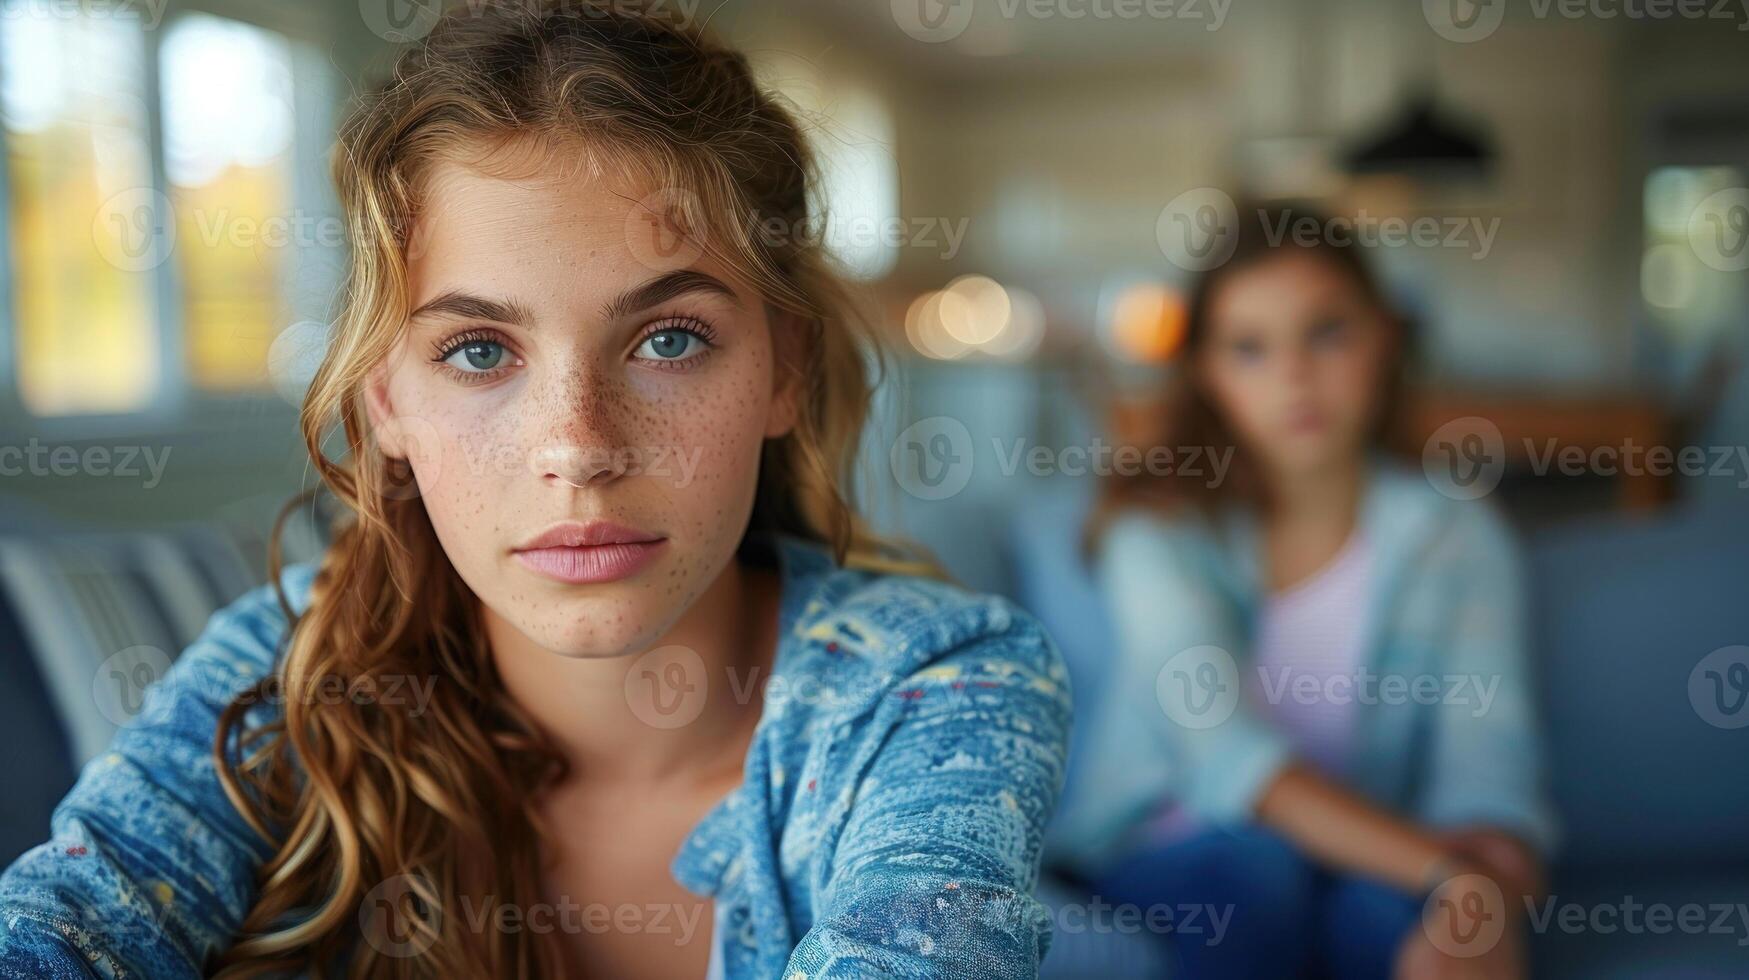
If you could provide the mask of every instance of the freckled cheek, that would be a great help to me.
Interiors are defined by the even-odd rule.
[[[636,406],[625,428],[636,437],[640,446],[679,450],[697,455],[700,473],[732,471],[757,455],[771,394],[746,382],[744,371],[716,373],[697,378],[648,379],[628,386]]]
[[[490,489],[522,474],[524,416],[519,413],[515,397],[496,391],[475,391],[434,379],[411,382],[391,392],[403,429],[420,444],[409,451],[429,510],[447,509],[450,502],[476,513],[481,510]]]

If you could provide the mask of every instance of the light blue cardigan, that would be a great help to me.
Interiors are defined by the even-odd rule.
[[[1554,823],[1543,785],[1534,682],[1526,650],[1524,586],[1517,549],[1508,528],[1484,502],[1448,500],[1417,473],[1379,462],[1370,475],[1359,521],[1375,554],[1375,588],[1363,634],[1375,694],[1357,704],[1355,738],[1345,784],[1378,803],[1434,826],[1482,824],[1512,830],[1546,853],[1554,841]],[[1084,874],[1097,875],[1123,854],[1138,826],[1166,799],[1174,799],[1205,822],[1233,824],[1249,819],[1259,796],[1291,757],[1290,746],[1241,699],[1204,721],[1183,710],[1185,676],[1215,678],[1201,664],[1216,663],[1228,685],[1254,670],[1247,655],[1260,593],[1258,531],[1253,520],[1236,513],[1213,522],[1132,512],[1115,519],[1102,538],[1096,572],[1115,627],[1115,659],[1097,709],[1083,720],[1076,737],[1089,739],[1084,772],[1072,774],[1062,810],[1051,830],[1050,851]]]
[[[1009,602],[922,579],[841,569],[818,545],[784,537],[777,542],[783,583],[778,654],[740,784],[695,826],[671,861],[670,872],[689,891],[715,899],[727,978],[1013,978],[1034,976],[1052,938],[1051,913],[1033,895],[1045,825],[1062,784],[1070,715],[1068,679],[1055,647],[1030,617]],[[210,750],[219,710],[275,668],[287,625],[273,593],[264,586],[216,614],[204,634],[151,691],[143,713],[121,731],[109,753],[92,761],[53,817],[52,840],[24,854],[0,878],[0,978],[134,977],[195,980],[232,941],[257,892],[257,870],[271,851],[233,808],[220,787]],[[314,569],[295,565],[282,577],[294,610],[306,607]],[[266,721],[272,705],[251,709],[251,722]]]

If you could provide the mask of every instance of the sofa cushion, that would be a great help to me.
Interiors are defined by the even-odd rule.
[[[1532,601],[1549,751],[1551,786],[1563,823],[1562,863],[1575,868],[1668,861],[1749,863],[1749,728],[1721,727],[1719,714],[1691,696],[1691,677],[1709,653],[1749,642],[1749,519],[1739,505],[1677,511],[1654,520],[1588,520],[1536,537],[1530,550]],[[1741,706],[1741,721],[1749,723],[1749,706]]]
[[[1009,573],[1014,589],[1012,597],[1032,613],[1056,643],[1069,673],[1076,732],[1083,732],[1100,704],[1114,658],[1115,638],[1103,598],[1090,569],[1082,560],[1080,542],[1092,501],[1087,480],[1038,481],[1035,492],[1015,511],[1005,546],[1013,561]],[[1072,736],[1064,798],[1076,792],[1089,740]],[[1047,851],[1054,851],[1054,833],[1047,838]]]
[[[48,814],[72,783],[75,769],[70,744],[53,708],[46,684],[31,652],[11,599],[0,589],[0,677],[0,718],[5,719],[5,737],[0,740],[0,770],[6,774],[6,789],[0,793],[0,866],[8,864],[26,849],[40,842],[46,830]]]
[[[0,750],[8,785],[0,797],[0,867],[43,839],[53,807],[71,786],[80,766],[107,746],[117,728],[141,708],[145,691],[199,633],[215,610],[265,579],[267,541],[256,530],[198,523],[149,531],[102,532],[71,530],[46,522],[21,522],[0,534],[0,665],[7,683],[0,686],[0,716],[5,722]],[[319,552],[321,539],[316,518],[304,513],[288,527],[287,561],[303,560]]]
[[[1530,952],[1535,976],[1584,980],[1722,980],[1749,975],[1749,912],[1743,901],[1749,890],[1749,867],[1719,867],[1704,873],[1624,873],[1617,871],[1567,877],[1544,901],[1533,906]]]

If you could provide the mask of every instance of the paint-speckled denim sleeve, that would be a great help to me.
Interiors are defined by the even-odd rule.
[[[792,953],[785,976],[794,980],[858,977],[1022,978],[1035,976],[1052,937],[1049,912],[1034,897],[1044,827],[1062,791],[1070,716],[1067,677],[1054,646],[1030,618],[993,599],[987,628],[898,682],[880,700],[866,739],[857,739],[849,758],[834,761],[862,775],[852,781],[850,811],[818,895],[818,917]]]
[[[253,895],[255,870],[267,856],[264,844],[230,804],[219,783],[211,753],[218,715],[231,698],[269,672],[284,622],[272,593],[260,588],[215,615],[202,635],[149,692],[141,713],[119,732],[109,751],[91,761],[51,819],[51,839],[22,855],[0,878],[0,978],[197,978],[210,955],[229,946]]]

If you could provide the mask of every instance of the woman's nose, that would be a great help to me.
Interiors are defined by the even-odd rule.
[[[1303,347],[1296,347],[1284,353],[1282,366],[1283,380],[1289,383],[1301,383],[1312,377],[1315,358],[1313,352]]]
[[[626,399],[612,389],[612,383],[585,369],[559,380],[547,402],[550,411],[537,413],[534,422],[544,433],[532,458],[533,470],[548,482],[560,482],[579,487],[604,485],[625,474],[631,466],[631,449],[625,445],[624,430],[616,410]]]
[[[540,447],[534,455],[534,468],[546,482],[567,484],[576,487],[596,487],[610,483],[626,473],[628,468],[628,454],[619,446],[584,446],[569,444],[555,444]]]

